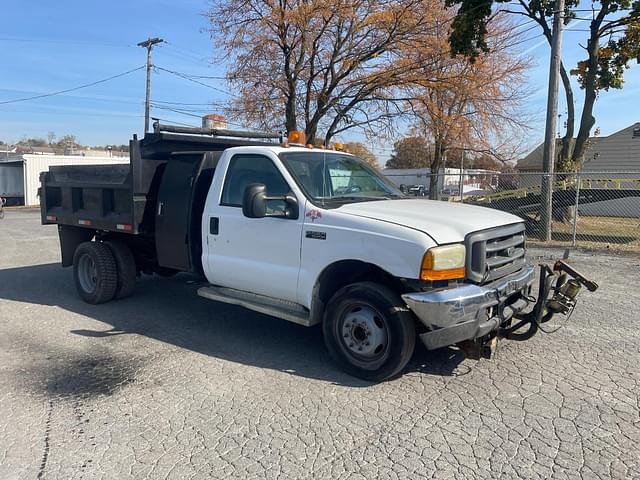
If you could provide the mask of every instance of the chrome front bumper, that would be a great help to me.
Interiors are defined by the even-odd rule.
[[[481,337],[494,330],[498,329],[502,324],[528,306],[531,286],[535,275],[534,267],[527,265],[519,271],[489,284],[481,286],[468,284],[457,287],[427,292],[416,292],[403,294],[402,297],[410,309],[427,328],[428,332],[421,334],[420,338],[428,349],[433,349],[454,344],[462,341]],[[519,296],[514,301],[506,303],[514,294]]]

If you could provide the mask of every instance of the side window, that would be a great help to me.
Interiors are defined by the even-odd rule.
[[[232,157],[227,172],[224,184],[222,195],[221,205],[230,206],[241,207],[243,195],[247,186],[253,183],[260,183],[265,184],[268,196],[278,196],[285,195],[290,192],[289,186],[271,160],[265,156],[259,155],[245,155],[241,154]]]

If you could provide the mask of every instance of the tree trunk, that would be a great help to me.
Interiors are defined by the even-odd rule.
[[[579,131],[576,140],[573,155],[573,159],[577,166],[582,165],[587,147],[587,143],[589,139],[590,132],[595,123],[595,119],[592,114],[597,95],[595,88],[591,89],[587,87],[585,90],[585,98]]]
[[[292,92],[291,88],[287,97],[285,109],[285,127],[288,133],[297,129],[296,106],[296,102],[295,87]]]
[[[565,170],[570,163],[573,152],[573,141],[575,125],[575,110],[573,93],[570,79],[563,64],[561,62],[560,72],[566,99],[567,109],[566,129],[565,134],[562,140],[562,144],[560,154],[558,159],[559,165],[558,164],[559,170]]]
[[[575,109],[573,93],[570,78],[562,62],[560,63],[560,72],[567,105],[567,117],[565,134],[562,139],[562,143],[561,150],[558,157],[559,170],[562,170],[570,164],[572,155],[573,141],[575,126]],[[543,28],[543,34],[551,47],[552,41],[552,32],[543,16],[538,17],[534,12],[529,11],[529,17],[536,21]]]
[[[434,143],[435,151],[433,160],[430,166],[429,198],[433,200],[439,200],[440,198],[439,183],[438,185],[439,172],[442,162],[442,158],[444,151],[443,145],[441,140],[436,139]]]
[[[576,140],[573,155],[573,159],[577,166],[582,165],[591,130],[595,123],[595,119],[593,116],[593,109],[597,96],[597,78],[599,54],[599,37],[592,24],[592,29],[591,38],[589,39],[587,51],[589,55],[587,68],[585,72],[584,82],[585,98],[581,118],[579,131]]]
[[[308,124],[305,130],[306,139],[307,143],[314,144],[316,135],[317,135],[317,124],[308,125],[310,124]],[[325,145],[328,145],[327,141],[325,141]]]

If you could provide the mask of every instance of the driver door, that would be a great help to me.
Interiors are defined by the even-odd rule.
[[[209,213],[208,254],[209,279],[213,284],[296,302],[297,296],[297,282],[300,265],[301,236],[304,216],[301,211],[297,219],[268,217],[264,218],[246,218],[242,211],[242,198],[246,187],[253,183],[265,184],[269,196],[293,194],[288,184],[272,160],[266,156],[255,154],[235,154],[229,161],[219,203]],[[284,202],[279,206],[277,201],[269,204],[270,209],[276,210],[284,208]]]

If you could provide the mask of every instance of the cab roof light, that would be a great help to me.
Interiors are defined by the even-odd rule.
[[[288,143],[293,144],[306,145],[306,136],[304,132],[300,131],[290,131],[292,132],[288,132],[287,137]]]

